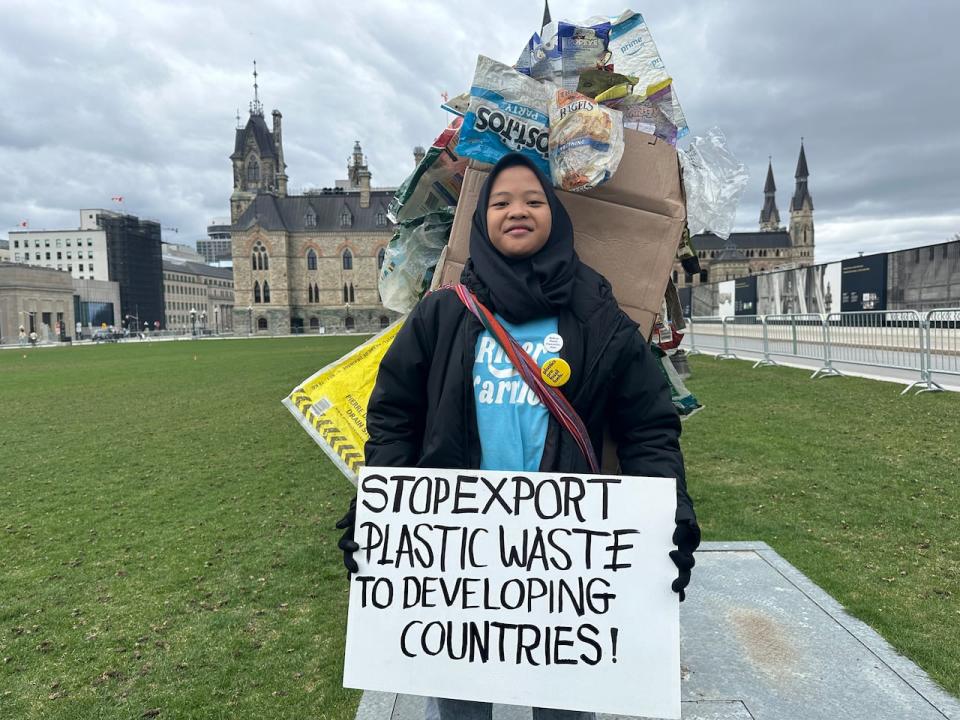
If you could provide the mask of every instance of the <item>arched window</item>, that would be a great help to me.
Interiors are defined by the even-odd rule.
[[[319,303],[319,289],[318,285],[314,282],[313,286],[314,302]]]
[[[353,266],[353,257],[351,251],[348,249],[344,249],[342,256],[342,268],[345,270],[351,270]]]
[[[315,213],[311,207],[306,213],[304,217],[304,226],[307,228],[312,228],[316,227],[317,223],[317,218]]]
[[[268,320],[264,317],[260,317],[257,321],[258,330],[268,330]]]
[[[700,273],[700,283],[704,283],[708,282],[708,271],[707,269],[703,269]]]
[[[309,322],[310,330],[319,330],[319,319],[316,317],[311,317]]]
[[[313,249],[309,249],[307,255],[307,270],[317,270],[317,254]]]
[[[679,275],[677,270],[674,270],[672,274],[672,279],[675,284],[679,281],[678,280]]]
[[[355,326],[354,320],[351,316],[347,316],[344,320],[344,326],[346,330],[353,330]]]
[[[378,252],[377,259],[377,265],[378,269],[382,269],[384,263],[385,257],[385,248],[381,248]]]
[[[313,286],[312,284],[308,284],[308,302],[313,304],[314,300],[313,290]]]
[[[388,316],[381,315],[379,318],[380,329],[384,329],[388,327],[390,323]]]
[[[253,247],[252,256],[252,269],[257,270],[267,270],[269,266],[268,263],[268,255],[265,246],[258,240]]]
[[[254,303],[262,303],[261,292],[261,288],[259,282],[255,280],[254,287]]]
[[[355,295],[353,283],[351,282],[349,285],[349,302],[355,302]]]
[[[266,281],[264,281],[263,286],[263,303],[270,303],[270,292],[269,283]]]
[[[254,158],[250,158],[247,162],[246,169],[246,178],[248,182],[260,182],[260,166],[258,161]]]
[[[347,284],[344,284],[343,289],[343,301],[344,303],[349,302],[349,299],[348,288]]]

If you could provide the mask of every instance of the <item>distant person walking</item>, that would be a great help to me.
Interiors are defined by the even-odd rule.
[[[26,345],[27,341],[27,337],[26,332],[24,326],[19,326],[18,341],[20,346]]]

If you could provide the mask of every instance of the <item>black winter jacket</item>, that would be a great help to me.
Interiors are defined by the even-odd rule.
[[[558,331],[564,341],[559,355],[568,362],[573,373],[562,390],[585,423],[598,458],[602,448],[604,427],[608,427],[617,444],[622,475],[677,478],[677,522],[696,520],[686,488],[683,460],[679,444],[680,424],[663,374],[637,327],[617,306],[608,281],[587,266],[579,263],[571,305],[558,315]],[[476,342],[484,327],[451,290],[439,290],[425,297],[412,311],[382,361],[367,413],[368,441],[365,448],[367,466],[479,469],[481,449],[477,428],[472,380]],[[551,414],[540,471],[589,472],[589,466],[575,442]]]

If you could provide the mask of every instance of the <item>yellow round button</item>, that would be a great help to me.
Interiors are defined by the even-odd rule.
[[[545,383],[553,387],[561,387],[569,381],[571,374],[571,369],[569,364],[563,359],[558,357],[547,360],[541,367],[541,376]]]

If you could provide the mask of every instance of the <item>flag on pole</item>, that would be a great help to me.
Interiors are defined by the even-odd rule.
[[[113,202],[119,203],[123,203],[124,198],[122,197],[124,196],[114,196],[111,198]]]
[[[441,97],[444,103],[445,103],[449,101],[449,97],[448,93],[445,91],[441,93]]]
[[[27,220],[23,220],[19,222],[19,227],[27,228],[28,226],[28,222]]]

